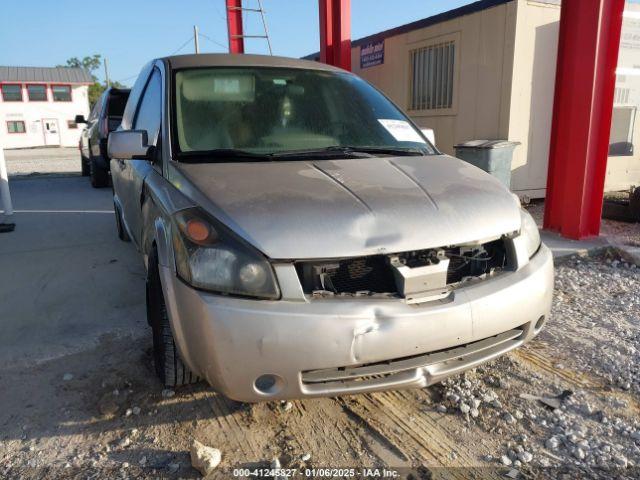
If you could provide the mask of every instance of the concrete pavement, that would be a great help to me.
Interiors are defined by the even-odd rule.
[[[5,155],[8,173],[10,177],[17,176],[40,174],[69,175],[81,175],[80,153],[77,147],[41,147],[39,148],[5,150]]]
[[[93,189],[86,178],[77,177],[42,177],[26,178],[9,182],[15,210],[13,218],[17,228],[14,232],[0,234],[0,361],[5,367],[35,363],[93,347],[101,336],[139,336],[147,333],[144,303],[144,266],[133,245],[118,240],[114,221],[111,189]]]

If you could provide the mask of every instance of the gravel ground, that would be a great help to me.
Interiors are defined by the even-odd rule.
[[[403,478],[594,478],[640,478],[640,269],[608,253],[596,258],[572,258],[556,265],[556,285],[551,318],[538,338],[516,351],[432,388],[280,403],[242,404],[225,399],[202,384],[175,391],[163,391],[155,376],[151,358],[151,339],[142,309],[132,308],[130,333],[88,329],[79,321],[69,326],[70,336],[91,337],[91,341],[79,346],[75,340],[67,353],[30,363],[2,363],[0,378],[0,478],[200,478],[188,454],[194,440],[221,451],[221,462],[211,478],[231,478],[234,467],[389,467],[402,468]],[[53,295],[47,304],[43,291],[60,282],[60,274],[53,272],[39,284],[29,277],[21,288],[34,290],[33,309],[49,327],[61,301],[76,306],[78,289],[68,295]],[[59,196],[67,202],[73,191],[66,182],[83,184],[88,192],[77,191],[85,208],[95,210],[93,191],[82,178],[46,179],[66,183]],[[606,221],[602,229],[630,242],[640,241],[639,226]],[[58,220],[48,225],[47,234],[64,242],[69,231]],[[129,288],[144,298],[144,279],[133,268]],[[87,279],[104,292],[114,292],[104,275],[94,274]],[[101,323],[115,322],[95,308],[86,311]],[[559,408],[553,408],[522,394],[550,398]],[[122,307],[136,307],[135,299],[121,296]],[[32,339],[36,325],[25,325],[25,335]],[[108,269],[120,268],[120,262],[107,261]],[[111,220],[103,235],[114,235]],[[8,315],[0,301],[0,317]],[[87,241],[74,233],[73,241]],[[26,252],[37,246],[25,244]]]
[[[564,472],[572,478],[610,478],[614,476],[636,478],[640,473],[640,424],[638,420],[640,383],[640,269],[610,256],[594,259],[572,259],[556,267],[556,287],[551,320],[537,339],[519,352],[499,360],[490,366],[481,368],[445,382],[442,402],[436,407],[443,411],[451,411],[484,428],[506,436],[503,448],[485,459],[533,474],[553,478]],[[555,411],[538,401],[521,398],[521,393],[547,397],[561,396],[564,391],[566,397]]]
[[[77,147],[69,147],[57,148],[36,148],[26,149],[4,150],[5,158],[7,166],[8,175],[11,177],[41,174],[66,174],[80,175],[81,169],[79,152]]]
[[[83,352],[23,371],[11,370],[0,373],[3,384],[15,386],[0,393],[0,477],[66,478],[199,478],[188,453],[194,439],[221,450],[223,460],[214,478],[231,478],[232,467],[268,467],[275,459],[284,467],[343,466],[390,466],[408,468],[420,466],[421,475],[401,478],[431,478],[430,474],[446,473],[447,478],[504,478],[505,473],[515,478],[637,478],[640,473],[639,373],[640,331],[640,269],[607,255],[596,258],[573,258],[558,265],[552,317],[539,337],[528,345],[493,362],[427,389],[380,393],[339,398],[245,405],[224,399],[201,385],[177,391],[162,391],[152,372],[149,339],[105,338],[95,351]],[[534,399],[522,398],[522,394],[556,398],[559,408],[553,409]]]

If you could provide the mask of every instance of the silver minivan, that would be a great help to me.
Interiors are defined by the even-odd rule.
[[[372,85],[348,72],[316,62],[267,56],[208,54],[160,58],[145,65],[131,92],[119,130],[108,137],[119,238],[132,241],[143,256],[147,270],[147,313],[153,335],[155,368],[164,385],[175,386],[204,379],[223,395],[242,401],[328,396],[429,385],[523,345],[539,333],[549,315],[553,284],[552,255],[542,243],[535,222],[503,184],[474,166],[440,153],[404,113]]]

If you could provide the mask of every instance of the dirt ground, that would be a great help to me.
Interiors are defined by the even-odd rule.
[[[635,290],[624,291],[630,301],[640,287],[637,269],[612,267],[606,258],[573,261],[559,266],[560,283],[554,306],[554,317],[540,337],[519,351],[432,388],[283,403],[240,404],[221,397],[202,384],[186,388],[168,398],[153,374],[149,338],[102,336],[94,348],[25,369],[3,369],[0,378],[5,387],[0,394],[0,424],[1,436],[0,475],[9,478],[157,478],[197,478],[201,475],[191,467],[188,451],[193,439],[222,450],[223,460],[214,478],[233,478],[233,468],[268,467],[275,457],[286,467],[394,467],[405,477],[411,468],[426,478],[498,478],[506,474],[555,478],[565,471],[572,478],[602,474],[635,477],[640,459],[639,401],[640,377],[632,375],[632,385],[620,385],[598,369],[598,361],[588,368],[586,361],[598,346],[599,333],[580,339],[584,348],[578,349],[565,339],[581,327],[574,322],[563,323],[567,305],[580,305],[589,291],[578,288],[568,300],[569,281],[584,268],[600,269],[609,285],[619,283],[614,276],[621,275]],[[538,402],[520,398],[520,394],[555,395],[568,389],[574,394],[555,412]],[[573,452],[570,435],[582,435],[591,445],[593,464]],[[603,441],[625,458],[622,462],[611,456],[608,463],[596,464]],[[553,419],[564,417],[569,420],[558,446],[548,446],[548,440],[558,433]],[[476,416],[463,413],[462,402],[475,398],[481,401]],[[636,348],[640,347],[638,320],[621,314],[615,322],[632,322]],[[520,464],[504,465],[502,455],[518,458],[519,446],[533,458],[522,455]],[[604,316],[591,329],[610,328]],[[603,420],[614,428],[602,430]],[[634,315],[639,313],[636,299]]]
[[[40,285],[34,323],[19,332],[25,339],[39,332],[41,348],[56,347],[56,355],[31,354],[17,362],[6,355],[0,374],[0,478],[200,478],[188,455],[193,439],[221,450],[223,460],[211,478],[253,478],[234,469],[269,467],[276,458],[283,467],[299,468],[297,477],[305,478],[306,468],[357,468],[354,477],[367,478],[362,468],[387,467],[405,478],[626,478],[640,477],[640,269],[610,254],[595,258],[574,258],[557,265],[553,315],[540,337],[518,351],[431,388],[280,403],[242,404],[225,399],[203,384],[166,392],[155,378],[151,358],[151,338],[142,309],[144,280],[125,248],[103,258],[115,234],[111,217],[95,213],[109,207],[109,192],[91,190],[85,178],[67,179],[48,179],[50,187],[37,191],[67,192],[69,202],[56,207],[48,197],[34,197],[32,179],[15,182],[17,211],[26,212],[16,217],[17,233],[40,223],[37,202],[63,215],[75,215],[80,204],[86,211],[79,222],[93,222],[91,230],[106,242],[97,251],[79,242],[77,259],[58,257],[61,246],[50,247],[51,268],[61,270],[70,263],[86,263],[86,268],[74,271],[78,288],[86,284],[88,298],[59,286],[52,296]],[[29,277],[17,275],[27,261],[7,257],[8,246],[25,254],[60,237],[59,222],[47,224],[40,244],[25,245],[0,238],[0,284],[13,285],[15,295],[31,288]],[[3,329],[22,314],[11,298],[0,296],[0,323]],[[107,290],[124,298],[117,316],[99,301]],[[556,410],[520,395],[562,396]],[[640,241],[640,229],[627,226],[629,236]],[[313,478],[349,478],[350,472],[337,475]],[[56,276],[47,275],[47,285],[56,284]],[[0,338],[0,344],[7,352],[6,338]],[[61,346],[61,337],[74,339]],[[87,302],[95,303],[97,310],[88,309]],[[139,292],[139,304],[131,300]]]

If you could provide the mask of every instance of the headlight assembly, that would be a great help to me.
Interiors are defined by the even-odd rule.
[[[234,235],[197,208],[178,211],[173,217],[172,237],[177,273],[186,282],[197,288],[213,292],[269,299],[278,299],[280,294],[272,267],[263,255]]]
[[[530,258],[537,252],[541,244],[540,234],[534,219],[532,217],[525,209],[521,209],[521,234],[526,240],[527,251]]]

